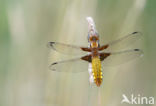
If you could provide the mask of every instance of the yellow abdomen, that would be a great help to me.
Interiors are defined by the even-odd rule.
[[[101,85],[102,81],[102,75],[101,66],[101,62],[99,58],[100,57],[93,57],[92,60],[92,71],[94,79],[95,84],[99,87]]]

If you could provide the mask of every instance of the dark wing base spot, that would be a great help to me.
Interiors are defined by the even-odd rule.
[[[104,45],[100,47],[99,46],[98,50],[101,51],[108,48],[110,46],[108,45]]]
[[[82,50],[87,52],[91,52],[91,48],[89,48],[81,47]]]
[[[100,53],[100,60],[102,61],[106,58],[112,54],[110,53]]]
[[[91,55],[85,55],[87,56],[84,56],[80,59],[90,62],[92,61]]]

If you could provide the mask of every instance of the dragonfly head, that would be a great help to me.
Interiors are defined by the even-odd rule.
[[[90,44],[91,48],[95,48],[99,47],[99,36],[93,35],[92,37],[91,35],[88,39],[88,40]]]

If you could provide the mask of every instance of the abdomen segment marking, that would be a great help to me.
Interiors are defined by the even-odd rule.
[[[101,66],[101,62],[98,56],[97,57],[93,57],[92,60],[92,71],[94,79],[95,84],[99,87],[101,85],[102,81],[102,75]]]

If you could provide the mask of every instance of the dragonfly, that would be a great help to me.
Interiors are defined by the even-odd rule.
[[[120,48],[125,48],[129,45],[133,44],[136,41],[141,38],[142,34],[141,32],[135,32],[128,34],[125,36],[121,37],[118,39],[108,43],[101,45],[100,46],[99,35],[95,27],[95,25],[94,21],[92,17],[87,17],[88,27],[88,41],[89,45],[87,46],[79,46],[61,43],[59,42],[48,42],[48,47],[49,47],[58,52],[68,55],[72,55],[77,56],[77,57],[65,60],[57,61],[53,63],[49,66],[52,71],[65,72],[70,72],[74,73],[87,71],[88,69],[89,77],[89,81],[91,84],[95,84],[98,88],[102,84],[103,76],[103,67],[108,66],[118,65],[124,63],[129,62],[127,61],[133,60],[143,55],[143,51],[140,49],[126,49],[118,51],[115,49]],[[68,68],[70,69],[65,70],[63,69]],[[74,67],[74,69],[71,69],[69,68]]]

